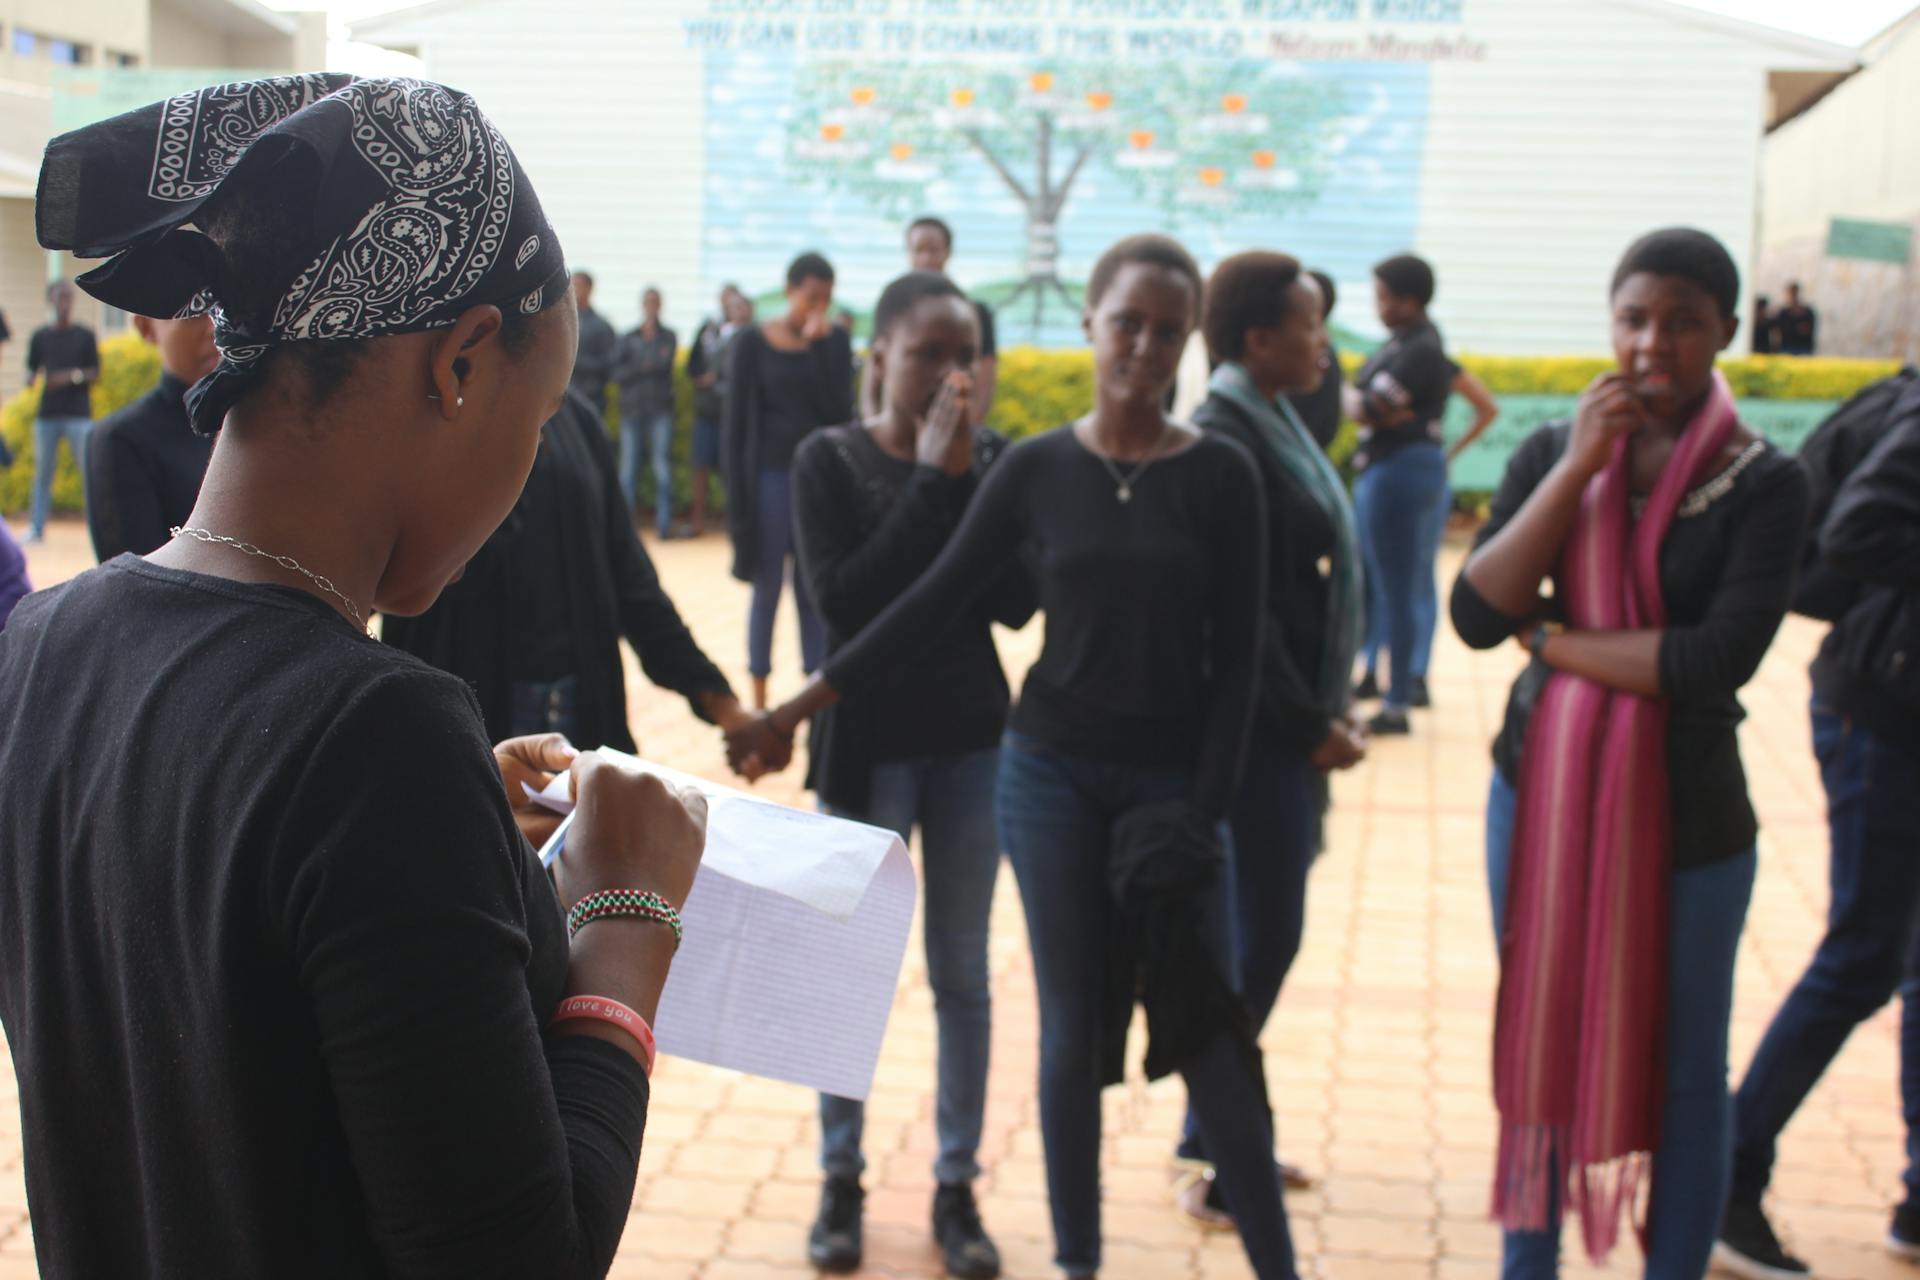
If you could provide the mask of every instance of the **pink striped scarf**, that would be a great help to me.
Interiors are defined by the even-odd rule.
[[[1586,1251],[1602,1261],[1618,1239],[1621,1211],[1635,1204],[1658,1142],[1663,1089],[1671,846],[1665,701],[1611,690],[1581,677],[1555,672],[1538,698],[1523,752],[1501,962],[1494,1058],[1495,1097],[1501,1119],[1493,1212],[1508,1230],[1549,1230],[1557,1179],[1564,1205],[1580,1215]],[[1630,440],[1618,442],[1612,461],[1588,486],[1562,555],[1558,581],[1570,629],[1605,631],[1663,627],[1668,617],[1659,584],[1659,551],[1682,497],[1709,472],[1737,424],[1732,394],[1717,371],[1706,403],[1682,434],[1637,524],[1630,512]]]

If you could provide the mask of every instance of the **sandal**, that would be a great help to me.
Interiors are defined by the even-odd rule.
[[[1203,1229],[1213,1231],[1231,1231],[1235,1229],[1234,1219],[1220,1205],[1213,1166],[1199,1162],[1182,1160],[1177,1162],[1173,1174],[1173,1192],[1175,1203],[1183,1216]]]

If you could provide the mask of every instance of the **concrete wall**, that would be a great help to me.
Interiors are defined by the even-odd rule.
[[[45,309],[46,255],[38,250],[33,231],[33,205],[29,199],[0,199],[0,311],[4,311],[13,336],[0,356],[0,399],[11,397],[24,384],[24,364],[27,336],[43,321]]]
[[[0,78],[44,85],[53,64],[43,57],[15,57],[12,52],[12,33],[17,28],[86,45],[91,49],[93,66],[105,65],[104,51],[115,51],[145,57],[148,41],[148,0],[0,0],[0,24],[5,26],[5,41],[0,43]]]
[[[196,16],[177,6],[158,0],[152,6],[152,41],[150,65],[157,67],[218,67],[230,65],[229,37],[226,32],[203,22]]]

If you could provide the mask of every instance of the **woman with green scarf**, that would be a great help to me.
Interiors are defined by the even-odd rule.
[[[1207,398],[1194,415],[1195,424],[1236,441],[1253,455],[1266,489],[1269,523],[1267,622],[1261,646],[1261,691],[1241,789],[1231,809],[1236,976],[1256,1028],[1265,1023],[1301,944],[1307,871],[1321,846],[1328,773],[1356,765],[1366,754],[1365,734],[1349,717],[1350,678],[1362,624],[1361,560],[1351,503],[1341,479],[1285,397],[1313,391],[1322,377],[1327,338],[1321,289],[1292,256],[1248,251],[1219,263],[1206,287],[1202,323],[1214,370]],[[1208,1225],[1231,1227],[1191,1115],[1177,1157],[1182,1211]],[[1306,1186],[1306,1175],[1283,1165],[1282,1176],[1289,1186]]]

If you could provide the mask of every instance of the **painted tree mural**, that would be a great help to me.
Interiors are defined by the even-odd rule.
[[[920,212],[928,183],[948,175],[970,155],[985,163],[1025,209],[1025,261],[1022,281],[1003,306],[1024,298],[1032,304],[1036,328],[1049,294],[1076,308],[1081,304],[1059,275],[1060,226],[1077,183],[1090,165],[1100,164],[1171,218],[1218,218],[1301,209],[1316,200],[1345,136],[1346,105],[1341,87],[1279,63],[1245,60],[1233,62],[1073,63],[1029,69],[976,63],[896,64],[809,62],[800,69],[786,136],[786,159],[792,176],[861,196],[889,217]]]

